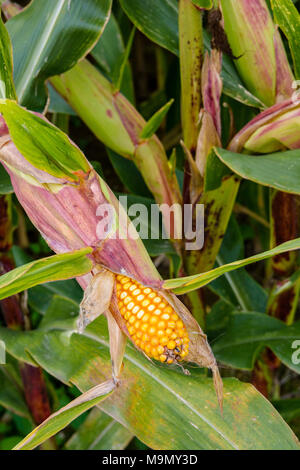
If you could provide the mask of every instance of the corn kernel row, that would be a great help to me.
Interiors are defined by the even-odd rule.
[[[152,288],[143,286],[138,282],[131,279],[126,276],[118,275],[116,279],[116,287],[119,311],[124,319],[130,336],[135,345],[142,349],[148,356],[162,362],[171,363],[183,360],[188,355],[188,346],[189,340],[187,331],[182,321],[172,307],[166,300],[158,295]]]

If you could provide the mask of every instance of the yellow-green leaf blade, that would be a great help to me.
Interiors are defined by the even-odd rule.
[[[300,249],[300,238],[298,238],[284,243],[272,249],[245,259],[239,260],[219,267],[201,274],[174,279],[166,280],[162,286],[166,289],[170,289],[177,294],[181,294],[195,290],[207,284],[228,272],[238,269],[242,267],[271,257],[282,253]]]
[[[300,194],[300,150],[292,150],[260,155],[252,155],[240,154],[219,148],[214,150],[216,154],[224,164],[237,174],[244,178],[266,186],[272,187],[282,191],[296,194]]]
[[[13,79],[13,69],[12,52],[12,48],[9,35],[5,27],[1,18],[0,19],[0,56],[1,60],[0,69],[0,98],[16,99],[16,94]]]
[[[92,248],[87,247],[70,253],[61,254],[34,261],[19,267],[5,274],[0,277],[0,299],[13,295],[37,285],[47,282],[72,278],[83,275],[91,271],[93,264],[88,255],[92,252]]]
[[[77,417],[109,396],[115,387],[114,381],[110,380],[94,387],[81,395],[52,415],[23,439],[13,450],[31,450],[51,437],[64,428]]]

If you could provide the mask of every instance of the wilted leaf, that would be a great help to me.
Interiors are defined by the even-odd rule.
[[[58,411],[54,413],[40,425],[36,428],[19,443],[13,450],[29,450],[33,449],[54,435],[83,413],[109,396],[114,389],[115,385],[112,380],[110,380],[96,386],[84,393],[62,408]]]
[[[94,408],[79,429],[68,441],[64,447],[68,450],[123,450],[134,436],[129,431],[116,421],[98,409]]]

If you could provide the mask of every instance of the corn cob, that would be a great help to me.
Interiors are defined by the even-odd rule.
[[[159,296],[152,288],[143,286],[143,285],[123,275],[118,275],[116,279],[116,287],[119,310],[126,323],[129,334],[134,344],[145,352],[147,356],[156,360],[170,364],[183,360],[188,355],[188,346],[189,340],[187,331],[182,321],[172,307],[167,301]]]
[[[90,246],[95,249],[91,255],[94,267],[90,273],[77,280],[85,290],[77,328],[81,333],[87,325],[102,314],[106,314],[110,335],[110,349],[112,361],[112,373],[115,380],[119,379],[127,336],[147,357],[168,363],[176,363],[183,359],[211,369],[219,403],[222,409],[222,382],[215,359],[206,338],[197,322],[174,294],[163,288],[163,283],[142,242],[120,205],[111,190],[89,164],[78,148],[59,130],[45,119],[25,110],[10,100],[0,100],[0,109],[10,132],[0,138],[0,160],[9,173],[17,196],[31,220],[54,251],[58,253],[68,252],[83,246]],[[109,204],[113,210],[108,216],[109,233],[99,225],[98,207]],[[138,327],[133,326],[136,322],[134,316],[142,309],[144,300],[150,301]],[[137,293],[132,307],[123,301],[139,288],[145,299],[139,299]],[[153,310],[161,310],[157,318],[157,328],[151,319]],[[142,323],[147,323],[146,318],[154,329],[150,331],[143,331]],[[149,336],[139,339],[140,330]],[[24,145],[33,134],[29,147]],[[39,159],[31,157],[38,155]],[[133,286],[133,291],[127,291]]]

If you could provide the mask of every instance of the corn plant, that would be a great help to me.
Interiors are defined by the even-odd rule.
[[[299,273],[299,152],[300,98],[297,89],[300,76],[300,16],[293,0],[84,0],[37,0],[17,2],[1,1],[0,40],[0,267],[0,449],[8,449],[170,449],[299,449],[299,375],[300,370]]]

